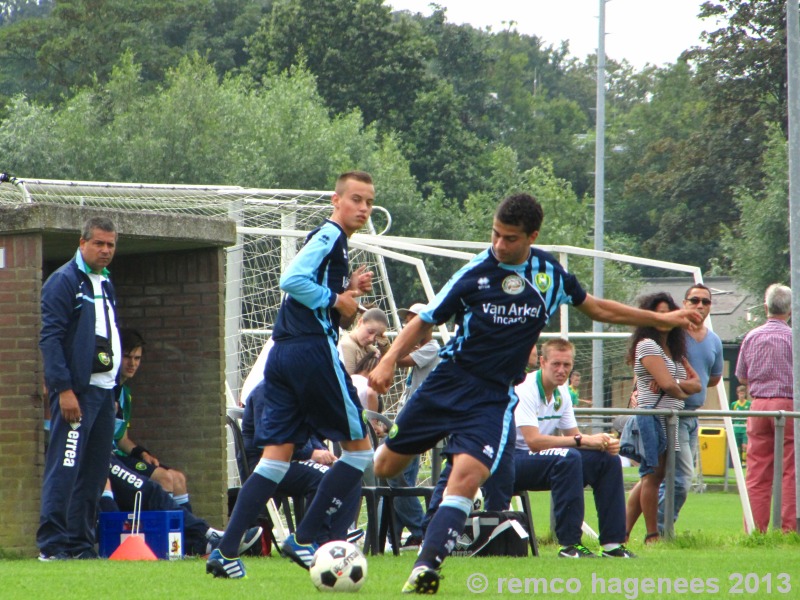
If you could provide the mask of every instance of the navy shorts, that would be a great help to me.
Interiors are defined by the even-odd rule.
[[[331,339],[323,336],[305,336],[289,340],[277,341],[270,352],[265,371],[265,406],[260,420],[256,425],[254,440],[258,447],[289,443],[304,444],[313,432],[332,441],[358,440],[367,436],[357,393],[339,357],[338,350]]]
[[[385,442],[388,449],[401,454],[412,455],[421,453],[435,446],[437,442],[448,436],[447,454],[467,454],[482,462],[493,473],[510,438],[514,434],[513,410],[518,400],[511,386],[504,388],[475,377],[451,362],[443,362],[438,365],[412,396],[400,413]]]

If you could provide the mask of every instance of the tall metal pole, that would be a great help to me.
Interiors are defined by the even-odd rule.
[[[795,217],[800,214],[800,12],[798,8],[798,0],[787,0],[787,59],[788,81],[788,108],[789,192],[790,248],[792,300],[792,337],[795,359],[793,363],[793,407],[795,411],[800,410],[800,362],[797,358],[800,352],[800,221]],[[795,446],[794,450],[795,472],[800,474],[800,420],[794,419]],[[796,478],[796,500],[797,514],[796,531],[800,531],[800,479]]]
[[[597,62],[596,113],[595,175],[594,250],[604,251],[604,178],[605,140],[605,67],[606,63],[605,48],[605,5],[607,0],[599,0],[599,24]],[[594,339],[592,346],[592,405],[596,408],[603,408],[604,396],[604,376],[603,339]],[[595,297],[604,298],[604,260],[595,256],[593,266],[593,292]],[[603,332],[603,325],[596,321],[593,325],[593,332]]]

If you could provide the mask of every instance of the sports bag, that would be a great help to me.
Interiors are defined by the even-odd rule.
[[[528,555],[528,541],[530,533],[527,528],[524,513],[513,511],[474,511],[467,520],[463,534],[457,538],[452,556],[505,556],[524,557]]]

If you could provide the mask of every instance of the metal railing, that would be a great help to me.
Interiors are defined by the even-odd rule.
[[[775,419],[775,432],[772,510],[772,528],[780,529],[781,517],[784,437],[787,418],[800,419],[800,412],[772,411],[690,410],[612,408],[574,408],[576,416],[586,415],[612,418],[621,415],[640,415],[646,409],[648,415],[666,416],[667,440],[676,440],[679,417],[695,417],[699,419],[707,418],[734,417],[742,419],[746,417]],[[666,460],[664,508],[664,538],[674,540],[675,449],[674,444],[667,443]],[[752,532],[754,528],[752,514],[746,488],[740,485],[742,507],[748,532]],[[731,453],[736,441],[729,439],[728,443],[727,456]],[[742,477],[740,464],[737,471],[737,478]]]

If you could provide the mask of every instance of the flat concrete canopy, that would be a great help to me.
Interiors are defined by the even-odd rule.
[[[6,234],[40,232],[43,237],[43,257],[45,261],[67,261],[77,249],[80,232],[85,221],[92,216],[106,216],[113,220],[120,235],[121,242],[116,256],[228,246],[236,242],[236,226],[234,221],[224,218],[158,212],[122,210],[93,207],[46,204],[0,205],[0,233]]]

